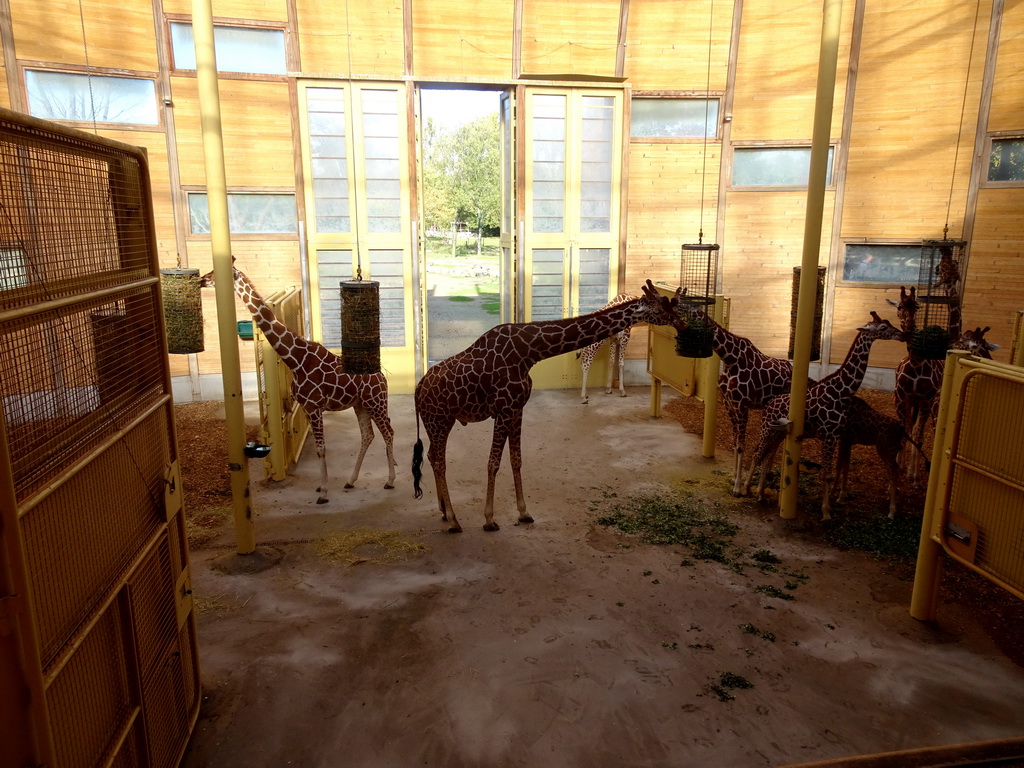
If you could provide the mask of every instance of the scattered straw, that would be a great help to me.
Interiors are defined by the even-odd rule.
[[[367,563],[381,564],[404,559],[414,554],[426,551],[426,546],[401,532],[363,528],[358,528],[329,536],[316,542],[315,548],[319,556],[328,561],[342,561],[350,565],[357,565]]]

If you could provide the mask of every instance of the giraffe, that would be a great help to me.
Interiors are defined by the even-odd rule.
[[[680,305],[680,322],[677,326],[677,332],[684,332],[689,319],[697,319],[713,328],[712,348],[722,362],[723,371],[718,382],[719,391],[732,427],[735,463],[732,495],[743,496],[743,456],[746,439],[746,432],[750,411],[762,408],[771,398],[790,391],[792,376],[792,362],[765,355],[747,338],[734,334],[716,322],[704,312],[684,301]]]
[[[484,531],[496,531],[500,527],[494,520],[494,486],[506,441],[508,445],[520,523],[533,523],[533,518],[527,513],[521,478],[521,432],[523,411],[533,389],[529,371],[539,361],[588,346],[641,321],[670,326],[677,318],[678,290],[671,300],[660,295],[648,279],[641,297],[582,316],[544,322],[502,324],[486,332],[464,350],[432,366],[419,381],[415,389],[417,436],[412,463],[415,498],[423,496],[420,486],[423,445],[418,432],[421,421],[429,439],[428,459],[433,472],[441,517],[444,522],[451,516],[449,533],[462,531],[453,507],[446,480],[446,448],[449,435],[456,421],[464,425],[493,417],[494,425],[488,467]]]
[[[856,394],[846,400],[846,422],[838,444],[836,480],[836,501],[846,492],[852,448],[855,445],[874,446],[878,455],[888,474],[889,508],[888,519],[894,519],[897,509],[897,491],[899,472],[898,458],[906,433],[902,423],[898,420],[880,412]]]
[[[901,340],[904,333],[872,311],[870,322],[860,328],[843,364],[834,372],[807,387],[804,437],[816,437],[822,442],[822,520],[830,520],[831,495],[835,469],[833,462],[836,446],[846,426],[847,401],[859,387],[866,372],[871,345],[875,340]],[[749,492],[754,471],[760,468],[760,477],[757,494],[759,500],[763,499],[767,470],[775,452],[786,433],[777,427],[788,418],[790,407],[790,394],[782,394],[770,400],[764,409],[758,443],[751,466],[746,478],[744,491]]]
[[[393,432],[388,413],[388,386],[386,377],[382,373],[350,374],[343,372],[340,358],[318,343],[298,336],[279,321],[257,291],[249,278],[233,265],[233,281],[235,292],[248,309],[254,320],[283,362],[293,372],[292,396],[305,412],[311,425],[320,464],[320,481],[317,504],[328,503],[328,481],[322,412],[354,409],[362,436],[360,450],[352,475],[344,488],[352,488],[357,480],[363,459],[374,438],[371,422],[376,425],[385,442],[390,474],[383,488],[393,489],[397,465],[393,455]],[[211,271],[200,279],[200,288],[214,285],[214,275]]]
[[[625,355],[631,332],[631,328],[627,327],[621,331],[609,337],[609,366],[606,391],[607,395],[612,392],[615,373],[617,368],[620,397],[626,397],[624,382],[624,375]],[[587,383],[589,369],[604,342],[603,340],[592,344],[576,353],[577,358],[581,360],[582,372],[582,381],[581,400],[582,404],[588,404]],[[600,309],[605,309],[639,298],[630,294],[619,294]]]

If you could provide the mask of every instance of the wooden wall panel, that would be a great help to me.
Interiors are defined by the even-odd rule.
[[[627,30],[625,72],[634,90],[675,90],[720,91],[725,89],[730,48],[733,2],[723,0],[713,3],[707,0],[681,3],[630,2]],[[711,37],[710,89],[708,83],[709,33]]]
[[[870,312],[874,311],[899,327],[895,309],[885,299],[899,300],[899,288],[849,285],[840,285],[835,288],[831,343],[830,362],[837,365],[843,362],[857,334],[857,328],[871,320]],[[880,341],[872,345],[869,365],[894,368],[907,354],[906,344],[889,341]]]
[[[8,74],[8,67],[7,63],[4,59],[2,47],[0,49],[0,106],[10,109],[12,105],[7,82]]]
[[[239,241],[232,242],[232,251],[235,256],[238,267],[250,277],[260,294],[265,298],[282,289],[301,286],[300,261],[298,243],[286,241]],[[214,288],[202,290],[205,350],[196,357],[200,374],[220,373],[220,345],[217,327],[217,318]],[[212,270],[212,259],[209,242],[189,242],[190,267],[199,269],[201,274]],[[255,369],[252,341],[239,340],[239,352],[242,371],[251,371]],[[236,296],[235,303],[237,321],[252,320],[251,315],[245,305]]]
[[[212,0],[212,10],[214,17],[284,22],[288,19],[287,6],[287,0]],[[191,16],[193,9],[192,0],[163,0],[163,11],[168,14],[182,14]]]
[[[371,2],[359,2],[355,0],[328,3],[321,0],[296,0],[301,66],[304,73],[326,73],[398,77],[404,75],[404,20],[402,0],[375,0]],[[349,45],[351,39],[351,68]]]
[[[993,92],[988,130],[992,131],[1013,130],[1024,130],[1024,114],[1021,106],[1024,102],[1024,36],[1021,32],[1024,27],[1024,4],[1008,2],[1004,7],[995,77],[995,87]]]
[[[512,78],[514,0],[417,0],[413,5],[413,67],[414,75],[420,78],[443,77],[465,78],[471,81],[475,78],[508,79]]]
[[[286,83],[222,79],[219,83],[227,181],[229,187],[249,186],[294,188],[296,183],[293,159],[293,146],[288,87]],[[196,78],[176,77],[171,80],[181,185],[204,185],[206,181]]]
[[[77,0],[33,0],[29,2],[11,2],[12,24],[18,59],[51,62],[61,64],[85,65],[87,44],[89,65],[95,67],[156,72],[158,67],[152,6],[147,2],[120,2],[116,0],[89,0],[85,14],[85,34],[84,39]]]
[[[1024,310],[1024,228],[1021,224],[1021,213],[1024,209],[1024,188],[983,189],[980,194],[964,293],[964,325],[972,327],[990,325],[993,329],[985,336],[988,340],[1002,345],[1003,349],[992,355],[995,359],[1008,362],[1013,320],[1017,310]]]
[[[750,339],[766,354],[783,358],[788,354],[793,268],[801,265],[806,197],[806,190],[767,192],[730,192],[727,199],[726,218],[726,239],[721,256],[724,265],[723,294],[731,298],[731,330]],[[827,264],[834,193],[827,192],[825,198],[826,219],[823,223],[822,246],[819,264]]]
[[[959,237],[963,223],[984,58],[984,35],[987,31],[986,12],[981,12],[966,111],[960,123],[975,14],[975,4],[926,1],[901,4],[898,8],[873,4],[867,6],[850,147],[842,231],[843,237],[941,237],[948,207],[950,237]]]
[[[523,0],[522,68],[524,77],[534,74],[561,74],[615,76],[620,8],[619,0],[595,0],[567,5],[564,0]]]
[[[811,140],[822,22],[822,3],[818,0],[791,0],[784,11],[774,0],[744,0],[738,52],[736,85],[734,95],[732,141],[760,141]],[[831,136],[840,135],[852,26],[853,3],[844,3],[839,49]]]

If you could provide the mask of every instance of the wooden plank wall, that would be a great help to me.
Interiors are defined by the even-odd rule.
[[[771,354],[784,355],[788,344],[792,268],[800,263],[806,193],[803,189],[738,190],[729,186],[733,147],[810,142],[821,17],[821,0],[691,0],[679,3],[613,0],[571,4],[560,0],[393,0],[327,3],[316,0],[213,0],[213,13],[220,23],[249,20],[285,28],[292,78],[225,75],[220,79],[228,184],[234,190],[300,192],[294,77],[370,77],[509,86],[522,74],[626,79],[623,87],[632,95],[722,95],[724,122],[719,139],[630,140],[626,162],[626,290],[636,290],[644,278],[678,282],[680,244],[693,241],[701,224],[707,241],[722,244],[722,292],[732,297],[732,326]],[[1024,189],[970,184],[992,0],[864,3],[863,27],[853,29],[857,0],[844,2],[832,135],[849,160],[834,171],[842,187],[828,190],[820,263],[830,265],[832,315],[826,318],[830,362],[839,363],[870,309],[894,318],[884,299],[896,296],[898,286],[865,286],[838,281],[845,241],[904,241],[941,236],[948,212],[951,237],[959,237],[966,222],[973,224],[964,321],[993,327],[990,338],[1008,348],[1013,310],[1023,308]],[[100,134],[147,147],[151,163],[161,265],[174,268],[180,253],[187,265],[206,271],[210,266],[208,237],[187,234],[185,191],[205,185],[195,77],[166,69],[167,17],[190,19],[192,0],[156,0],[141,3],[83,0],[84,38],[76,4],[64,0],[10,0],[10,20],[0,20],[4,74],[20,85],[23,67],[41,63],[77,72],[92,68],[156,78],[158,96],[172,98],[157,127],[99,130]],[[990,115],[981,130],[1024,133],[1024,4],[1005,2]],[[235,241],[236,255],[267,294],[299,281],[298,238],[248,238]],[[215,338],[208,337],[208,351],[197,358],[200,372],[219,370]],[[879,346],[871,362],[891,366],[902,356],[897,345]],[[11,93],[5,76],[0,79],[0,104],[10,106],[24,95]],[[850,64],[851,41],[860,40],[859,60]],[[853,103],[847,103],[847,78],[854,78]],[[172,360],[177,376],[185,370],[184,358]]]

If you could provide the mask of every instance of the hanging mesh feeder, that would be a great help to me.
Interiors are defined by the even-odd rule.
[[[698,317],[689,317],[688,326],[685,330],[677,330],[676,337],[676,352],[679,356],[691,358],[707,358],[712,356],[713,352],[714,326]]]
[[[380,372],[380,316],[379,283],[375,281],[365,281],[360,280],[340,283],[341,305],[341,327],[342,369],[346,374],[371,374]]]
[[[204,351],[204,332],[199,269],[166,269],[160,271],[165,325],[168,343],[168,352],[172,354],[192,354]]]

